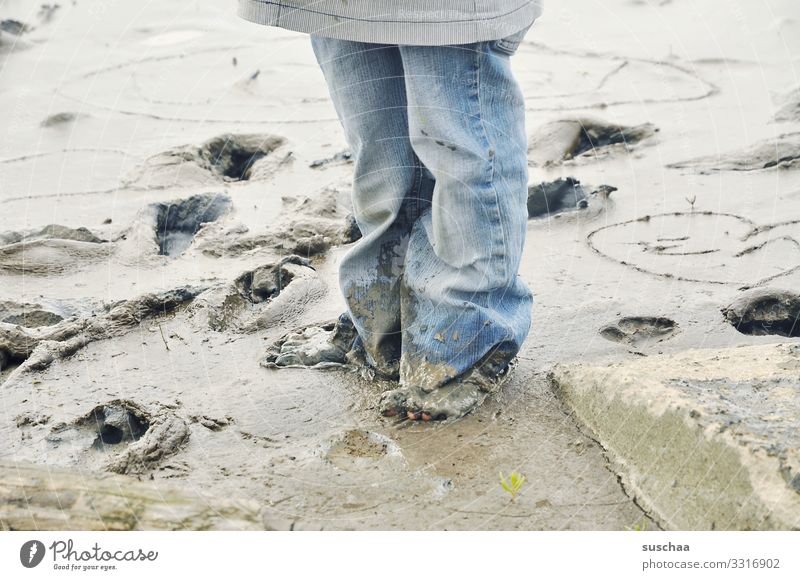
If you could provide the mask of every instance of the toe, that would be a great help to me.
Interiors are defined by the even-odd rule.
[[[381,413],[385,416],[393,416],[407,412],[408,390],[403,387],[384,392],[380,402]]]
[[[436,419],[455,419],[465,416],[481,404],[486,397],[486,393],[480,389],[478,385],[471,383],[455,381],[436,390],[427,397],[421,406],[422,413]]]

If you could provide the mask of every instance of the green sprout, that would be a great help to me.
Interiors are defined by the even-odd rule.
[[[636,523],[632,526],[634,527],[626,526],[625,525],[625,529],[629,531],[647,531],[648,525],[647,526],[647,521],[646,519],[642,519],[641,523]]]
[[[512,502],[515,500],[526,479],[524,476],[515,471],[510,474],[509,480],[507,481],[503,473],[499,472],[500,479],[500,483],[503,489],[511,495]]]

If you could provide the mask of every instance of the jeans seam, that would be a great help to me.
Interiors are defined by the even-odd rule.
[[[489,159],[490,177],[489,183],[495,199],[495,205],[494,209],[498,225],[501,231],[501,241],[502,247],[500,252],[504,257],[509,245],[499,209],[500,205],[499,195],[495,186],[495,166],[494,155],[489,155],[493,148],[491,143],[484,123],[483,108],[481,97],[480,71],[482,62],[487,50],[485,43],[480,43],[476,52],[476,83],[475,90],[477,99],[479,122],[483,135],[483,140],[486,147],[485,153]],[[499,261],[502,265],[502,271],[501,278],[506,280],[508,273],[508,266],[505,259]]]
[[[412,187],[410,191],[411,199],[411,207],[410,205],[411,214],[409,222],[411,226],[416,222],[420,215],[420,194],[423,175],[422,163],[414,152],[412,150],[412,154],[414,161],[414,169],[415,173]]]

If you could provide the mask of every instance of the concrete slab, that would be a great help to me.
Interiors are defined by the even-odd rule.
[[[605,365],[558,364],[549,375],[561,397],[604,447],[628,492],[665,528],[695,530],[730,529],[739,530],[800,529],[800,343],[787,343],[712,350],[696,350]]]

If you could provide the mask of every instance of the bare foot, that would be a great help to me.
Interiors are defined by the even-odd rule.
[[[473,369],[463,376],[455,379],[432,391],[427,392],[418,387],[403,386],[384,393],[381,400],[381,411],[384,416],[406,416],[410,419],[426,421],[435,420],[456,419],[464,416],[482,404],[488,395],[506,381],[511,371],[511,364],[503,373],[495,377],[489,377],[481,373],[480,369]]]

